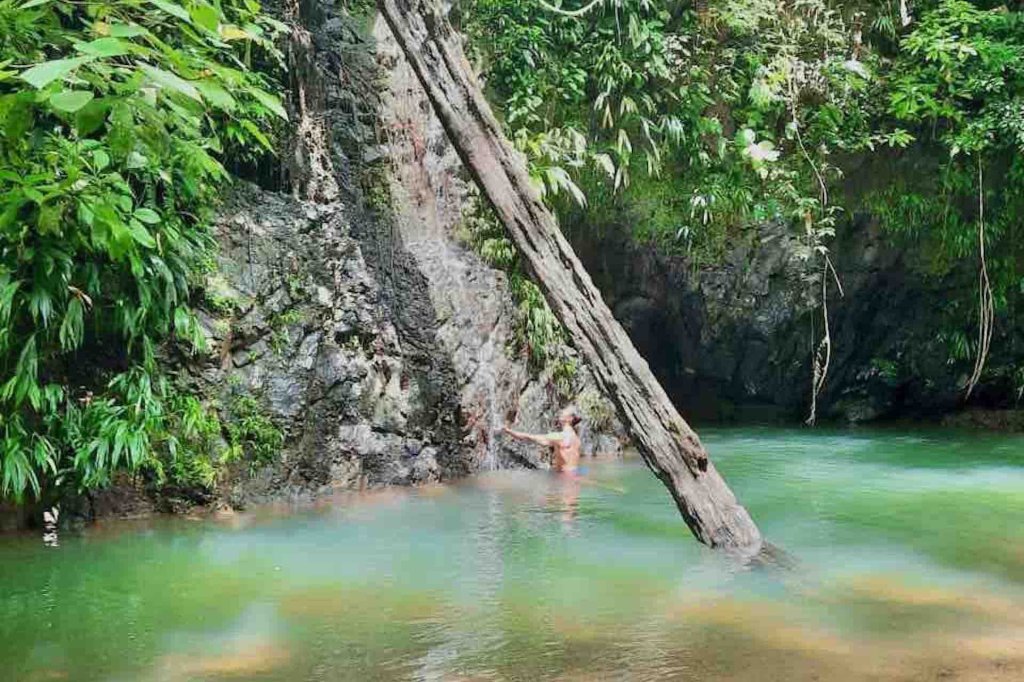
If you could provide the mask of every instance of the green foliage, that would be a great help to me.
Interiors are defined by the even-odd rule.
[[[282,432],[264,412],[257,399],[249,395],[235,395],[229,406],[230,418],[226,426],[229,445],[228,461],[248,460],[251,472],[275,460],[284,444],[284,436]]]
[[[258,59],[263,69],[276,70],[281,59],[272,42],[283,26],[263,15],[253,0],[194,1],[32,2],[0,0],[0,461],[0,497],[38,496],[45,485],[95,486],[104,484],[116,468],[158,467],[160,447],[175,448],[171,433],[180,427],[184,441],[197,437],[198,424],[172,417],[168,391],[155,363],[156,346],[170,337],[192,348],[202,348],[204,338],[188,306],[192,283],[209,257],[211,242],[204,222],[218,189],[228,178],[221,161],[228,157],[243,160],[271,149],[274,124],[286,115],[268,79],[251,68]],[[173,476],[208,479],[206,472],[186,471],[172,451],[169,461]]]
[[[160,481],[165,478],[176,485],[188,488],[203,488],[210,489],[214,487],[222,464],[229,453],[222,436],[223,428],[214,405],[205,404],[192,395],[172,394],[166,404],[170,421],[168,425],[166,443],[162,451],[163,456],[156,459]]]
[[[525,349],[534,367],[538,369],[544,367],[550,360],[557,360],[562,353],[567,340],[563,327],[550,309],[539,287],[519,272],[513,272],[508,276],[513,297],[517,304],[518,318],[516,328],[516,340],[520,347]],[[566,371],[571,372],[568,368],[562,368]]]
[[[935,124],[938,138],[948,147],[951,157],[1001,148],[1024,149],[1024,112],[1021,108],[1022,87],[1024,83],[1024,25],[1019,14],[1005,9],[983,10],[965,0],[942,0],[932,9],[924,13],[911,31],[903,37],[893,71],[889,101],[889,112],[902,122]]]
[[[847,58],[847,32],[843,19],[822,0],[780,4],[763,0],[733,0],[715,3],[701,16],[670,3],[655,3],[645,0],[603,3],[583,17],[567,17],[540,10],[528,0],[477,0],[466,4],[464,24],[495,100],[502,107],[511,137],[531,161],[533,173],[552,195],[567,186],[579,205],[590,199],[592,209],[579,218],[583,222],[613,212],[635,228],[636,237],[691,254],[719,254],[726,233],[755,221],[790,218],[809,234],[808,259],[832,233],[835,209],[826,205],[821,185],[838,174],[828,160],[831,147],[858,147],[870,142],[858,105],[867,94],[868,66]]]
[[[528,157],[533,173],[570,232],[625,230],[635,238],[688,258],[694,267],[718,262],[739,234],[767,221],[787,222],[802,236],[795,255],[808,263],[807,282],[818,291],[824,258],[844,212],[872,211],[893,240],[912,248],[914,265],[929,276],[947,278],[959,293],[938,335],[960,339],[976,320],[979,194],[984,205],[990,276],[997,314],[1006,315],[1024,292],[1024,281],[1018,269],[1024,169],[1024,22],[1020,8],[966,0],[929,0],[912,4],[909,24],[901,20],[899,3],[871,1],[838,5],[821,0],[713,0],[695,5],[639,0],[602,1],[585,15],[571,17],[546,10],[530,0],[467,0],[459,5],[472,52],[511,138]],[[840,163],[868,157],[897,181],[881,188],[872,176],[845,180]],[[483,244],[492,258],[507,258],[500,240]],[[967,360],[975,354],[960,348],[953,357]]]
[[[675,97],[664,28],[667,13],[646,0],[626,0],[595,10],[579,20],[543,11],[531,0],[476,0],[466,4],[464,27],[478,60],[484,65],[495,100],[501,102],[514,144],[527,154],[537,185],[553,196],[565,191],[582,204],[585,198],[567,171],[589,165],[600,169],[618,186],[627,185],[634,152],[652,173],[660,167],[662,141],[680,134],[680,123],[664,105]]]
[[[222,275],[218,274],[208,274],[202,285],[202,307],[207,310],[223,317],[233,317],[244,310],[252,302],[230,287]],[[208,268],[204,267],[201,272],[207,272]]]
[[[923,7],[917,22],[900,38],[897,52],[889,57],[885,117],[907,127],[920,142],[918,149],[937,151],[933,169],[871,194],[867,201],[893,239],[913,249],[913,264],[923,275],[950,281],[962,294],[950,300],[944,324],[936,337],[944,344],[950,366],[963,367],[977,354],[977,270],[979,259],[979,224],[982,208],[989,278],[995,311],[1014,335],[1012,309],[1024,292],[1024,273],[1019,272],[1021,221],[1024,216],[1024,117],[1024,22],[1019,11],[988,9],[960,0],[941,0]],[[991,366],[990,376],[1015,375],[1015,367]]]
[[[515,345],[525,352],[532,371],[538,372],[549,366],[552,371],[552,378],[561,394],[569,397],[577,372],[576,360],[567,356],[568,340],[564,329],[548,305],[540,288],[523,273],[514,246],[490,208],[477,200],[465,218],[464,225],[470,245],[491,265],[506,272],[512,297],[516,304]]]
[[[293,308],[276,315],[272,315],[268,321],[271,331],[269,343],[271,349],[276,355],[280,356],[284,354],[291,342],[289,331],[289,327],[293,326],[301,322],[302,317],[299,311]]]
[[[578,396],[578,405],[586,421],[594,431],[607,432],[612,426],[615,416],[614,408],[607,398],[594,388],[587,388]]]

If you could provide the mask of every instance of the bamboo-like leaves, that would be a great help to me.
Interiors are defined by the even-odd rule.
[[[177,18],[187,22],[190,21],[190,16],[188,11],[181,5],[175,2],[171,2],[167,0],[149,0],[149,3],[155,6],[164,12]]]
[[[69,301],[59,332],[59,339],[62,349],[66,351],[74,350],[81,345],[84,334],[84,303],[78,297],[72,297]]]
[[[170,339],[194,349],[203,344],[202,329],[185,306],[194,272],[208,256],[211,241],[203,223],[226,175],[220,158],[229,139],[231,152],[251,154],[273,146],[272,123],[287,115],[269,80],[243,66],[256,49],[269,64],[281,61],[272,42],[281,25],[266,18],[244,0],[181,3],[168,0],[114,0],[88,22],[65,21],[65,3],[0,3],[0,25],[11,31],[0,44],[0,149],[0,385],[0,499],[38,493],[44,477],[77,487],[104,484],[114,467],[136,467],[167,455],[165,444],[178,441],[174,461],[193,456],[190,441],[168,433],[178,422],[163,409],[168,393],[155,361],[157,346]],[[98,380],[109,368],[82,371],[90,359],[75,354],[92,343],[104,348],[104,356],[132,369]]]

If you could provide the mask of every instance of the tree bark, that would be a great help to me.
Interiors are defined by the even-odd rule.
[[[728,548],[752,554],[761,549],[761,533],[711,463],[697,435],[681,417],[605,302],[559,229],[555,216],[543,203],[528,173],[525,159],[510,146],[486,100],[461,47],[461,39],[448,22],[435,0],[379,0],[379,7],[428,96],[453,145],[500,218],[554,312],[589,365],[600,386],[611,399],[648,467],[666,485],[688,527],[698,540],[712,547]]]

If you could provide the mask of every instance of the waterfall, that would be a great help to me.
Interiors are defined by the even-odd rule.
[[[497,445],[497,436],[502,426],[501,415],[498,406],[494,335],[489,333],[486,341],[480,348],[478,359],[479,364],[477,371],[482,380],[483,397],[482,406],[485,412],[483,416],[483,426],[486,430],[484,434],[486,448],[481,465],[481,470],[494,470],[498,468]]]
[[[448,334],[453,346],[462,346],[467,352],[465,366],[473,373],[466,379],[470,388],[467,395],[475,421],[474,426],[477,447],[484,445],[476,454],[479,459],[479,470],[487,471],[499,469],[498,437],[504,422],[500,393],[500,370],[508,366],[504,357],[501,310],[494,302],[495,292],[484,288],[484,283],[475,272],[470,269],[466,253],[432,237],[418,242],[421,263],[431,262],[438,271],[437,281],[445,282],[443,298],[435,299],[435,305],[445,312],[446,321],[441,334]],[[461,356],[464,351],[457,350],[456,355]]]

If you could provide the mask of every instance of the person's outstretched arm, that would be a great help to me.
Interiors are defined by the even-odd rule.
[[[505,425],[503,432],[518,440],[532,442],[541,446],[550,446],[556,444],[560,434],[531,434],[523,432],[518,432],[511,429]]]

